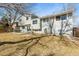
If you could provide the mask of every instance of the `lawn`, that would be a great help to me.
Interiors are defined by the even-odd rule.
[[[0,43],[1,41],[0,46],[0,55],[10,55],[8,56],[12,55],[10,56],[19,55],[17,56],[21,55],[25,56],[23,55],[33,55],[31,56],[36,55],[41,55],[39,56],[44,55],[51,55],[49,56],[53,55],[51,56],[59,55],[63,55],[61,56],[66,55],[79,55],[79,45],[78,43],[77,45],[78,41],[72,41],[70,40],[66,37],[65,36],[63,40],[62,41],[59,37],[59,36],[44,35],[36,34],[31,35],[33,34],[28,34],[24,33],[26,34],[22,33],[1,33],[0,36]]]

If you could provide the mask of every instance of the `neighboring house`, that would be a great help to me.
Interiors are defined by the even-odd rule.
[[[73,28],[73,11],[71,10],[69,11],[65,11],[61,13],[47,16],[39,17],[35,16],[37,15],[30,14],[26,15],[26,14],[21,17],[20,18],[18,22],[19,31],[22,32],[26,32],[27,33],[33,31],[37,33],[50,34],[50,33],[53,34],[57,35],[61,34],[62,31],[63,34],[72,35],[73,30],[72,32]]]
[[[33,31],[31,30],[35,30],[39,29],[39,26],[37,22],[39,21],[37,16],[32,14],[26,14],[22,16],[21,16],[18,22],[18,27],[20,32],[28,32],[26,33]],[[35,25],[36,24],[38,25]]]

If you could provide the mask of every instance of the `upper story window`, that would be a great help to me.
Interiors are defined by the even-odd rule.
[[[28,20],[28,17],[26,17],[26,20]]]
[[[61,20],[66,20],[67,19],[67,15],[65,14],[61,16]]]
[[[48,22],[48,19],[43,19],[43,22]]]
[[[56,21],[59,21],[60,20],[60,16],[56,16]]]
[[[37,20],[33,20],[33,24],[37,24]]]
[[[67,19],[67,15],[65,13],[64,15],[56,16],[56,21],[62,20],[66,20]]]

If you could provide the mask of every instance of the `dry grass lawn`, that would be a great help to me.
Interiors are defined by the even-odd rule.
[[[60,55],[66,55],[64,56],[68,55],[72,55],[70,56],[75,55],[79,55],[79,45],[78,43],[77,45],[78,41],[72,41],[68,39],[65,37],[64,38],[62,41],[58,36],[45,36],[41,38],[40,39],[38,38],[31,41],[27,41],[22,42],[13,44],[6,44],[0,45],[0,55],[8,55],[6,56],[10,55],[8,56],[13,55],[19,55],[17,56],[21,55],[25,55],[27,50],[27,55],[34,56],[38,55],[39,56],[46,55],[44,56],[48,55],[46,56]],[[43,35],[40,35],[36,34],[38,35],[27,34],[13,33],[1,33],[0,36],[0,42],[9,42],[7,41],[12,42],[14,42],[24,40],[24,39],[29,40],[31,38],[32,40],[32,38],[40,36],[40,37]],[[40,40],[37,42],[35,41],[38,39]],[[32,43],[36,42],[35,43],[35,44]],[[29,42],[29,44],[27,43]],[[28,51],[27,49],[28,47]]]

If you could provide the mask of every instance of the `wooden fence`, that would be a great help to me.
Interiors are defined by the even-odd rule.
[[[75,28],[77,27],[73,28],[73,36],[78,37],[79,37],[79,28]]]

